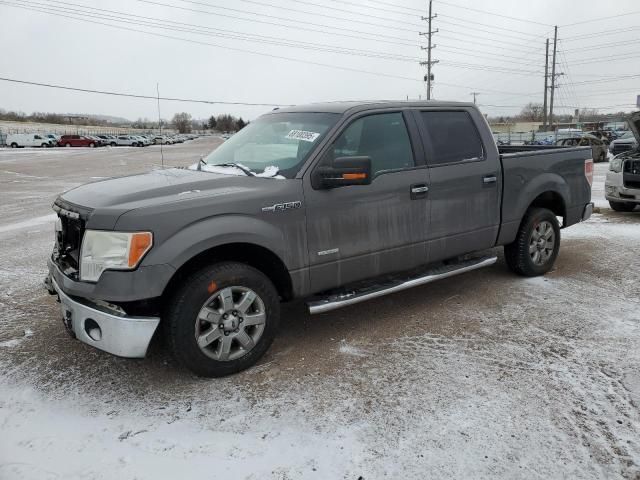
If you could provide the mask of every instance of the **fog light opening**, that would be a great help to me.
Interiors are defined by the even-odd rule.
[[[95,341],[100,341],[102,337],[102,332],[100,327],[96,321],[90,318],[86,318],[84,322],[84,327],[85,331],[90,338]]]

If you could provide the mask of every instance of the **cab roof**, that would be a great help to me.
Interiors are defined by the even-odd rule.
[[[346,101],[330,102],[306,104],[274,109],[271,113],[300,113],[304,112],[325,113],[335,113],[342,114],[382,108],[432,107],[475,107],[474,103],[466,102],[438,101],[433,100],[425,101],[393,101],[378,100],[374,101]]]

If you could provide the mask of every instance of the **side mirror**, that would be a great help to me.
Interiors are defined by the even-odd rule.
[[[318,167],[314,172],[312,179],[313,187],[317,189],[326,189],[352,185],[367,185],[371,183],[371,158],[367,156],[355,156],[353,157],[341,157],[334,159],[331,165]]]

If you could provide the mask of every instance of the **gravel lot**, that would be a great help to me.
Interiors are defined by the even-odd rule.
[[[0,150],[0,479],[136,479],[187,478],[264,479],[585,478],[640,478],[640,211],[628,214],[613,213],[601,199],[607,164],[597,164],[593,198],[601,209],[591,220],[563,231],[563,242],[555,270],[543,278],[525,279],[511,275],[502,259],[489,268],[312,318],[299,302],[285,306],[280,336],[258,366],[235,376],[213,380],[199,379],[178,368],[156,343],[146,360],[118,359],[74,341],[63,331],[58,304],[41,287],[53,238],[53,217],[49,206],[58,192],[100,178],[146,171],[160,166],[160,148]],[[164,148],[164,165],[190,165],[221,141],[212,138]]]

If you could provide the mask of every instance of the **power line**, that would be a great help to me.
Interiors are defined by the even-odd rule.
[[[405,55],[393,54],[378,51],[349,49],[326,44],[321,44],[306,42],[294,42],[285,38],[258,35],[253,38],[246,36],[241,32],[211,28],[204,26],[171,21],[110,10],[94,8],[88,8],[89,11],[71,9],[65,6],[60,7],[24,0],[14,0],[22,3],[44,7],[43,11],[47,12],[78,13],[94,18],[162,29],[211,36],[236,39],[251,42],[266,43],[294,48],[317,50],[343,54],[385,59],[390,60],[417,61],[417,57],[410,57]],[[66,5],[72,5],[76,7],[87,8],[81,5],[65,2],[57,2]],[[204,32],[182,27],[184,26],[207,30]],[[129,17],[134,17],[144,19],[141,21],[133,20]],[[108,14],[102,13],[95,14],[92,10],[103,12],[108,12]],[[171,26],[166,24],[176,24],[180,27]]]
[[[588,51],[617,46],[633,44],[640,43],[640,40],[625,40],[627,41],[614,42],[596,45],[594,46],[589,46],[569,49],[565,49],[564,52],[567,53],[577,51]],[[563,42],[564,44],[564,39]]]
[[[586,23],[599,22],[609,19],[630,16],[628,15],[633,15],[640,14],[640,11],[634,11],[630,12],[619,14],[608,16],[595,18],[588,20],[581,21],[567,24],[561,25],[563,28],[586,24]]]
[[[75,20],[87,23],[97,24],[123,30],[169,39],[200,45],[213,47],[271,58],[290,61],[329,68],[390,78],[412,81],[418,81],[414,78],[391,74],[329,64],[307,60],[262,52],[258,52],[241,48],[228,46],[168,35],[152,32],[91,20],[81,17],[74,17],[57,12],[56,16]],[[40,13],[46,13],[41,10],[28,7],[14,5],[1,0],[0,3]]]
[[[471,7],[453,4],[445,1],[439,0],[439,3],[445,5],[455,8],[487,14],[494,16],[530,24],[532,23],[547,27],[552,27],[552,25],[539,22],[529,19],[524,19],[505,15],[497,13],[479,9],[471,8]]]
[[[230,105],[255,106],[294,106],[291,104],[265,103],[237,102],[210,100],[192,99],[182,98],[153,96],[110,91],[97,90],[60,85],[36,82],[29,81],[10,78],[6,78],[0,77],[0,81],[36,86],[65,90],[114,96],[144,99],[169,101],[191,103],[213,104]]]
[[[388,17],[384,17],[377,15],[368,14],[351,10],[335,7],[333,7],[303,0],[295,0],[294,3],[303,4],[321,8],[329,9],[335,11],[345,12],[351,15],[357,15],[365,17],[378,19],[414,26],[420,28],[422,25],[410,23],[404,20],[400,20],[392,19]],[[410,14],[398,11],[394,12],[410,16],[417,19],[419,16],[415,14]],[[341,4],[345,4],[358,5],[349,2],[337,2]],[[246,1],[250,3],[259,3],[252,0],[239,0],[242,1]],[[282,6],[273,6],[281,10]],[[368,9],[376,9],[372,7],[368,7]],[[288,8],[286,10],[296,11]],[[360,7],[364,7],[361,4]]]
[[[233,8],[225,6],[223,7],[207,3],[194,0],[177,0],[184,3],[202,6],[209,8],[235,12],[250,15],[275,19],[279,20],[299,23],[302,21],[283,17]],[[289,8],[288,11],[298,12],[310,16],[320,16],[328,18],[371,26],[379,28],[384,28],[401,31],[416,33],[416,30],[385,25],[358,20],[348,19],[296,9]],[[273,5],[255,0],[243,0],[243,1],[260,5],[273,7]],[[302,22],[312,25],[318,26],[320,25],[306,21]],[[326,27],[328,25],[321,25]]]
[[[337,27],[329,25],[291,19],[269,15],[260,15],[261,19],[246,18],[236,16],[227,14],[185,7],[149,0],[135,0],[137,2],[196,13],[201,13],[212,16],[230,18],[255,23],[265,24],[305,31],[315,31],[306,26],[302,27],[298,25],[302,23],[308,25],[335,30],[342,32],[349,32],[349,35],[341,35],[350,36],[354,33],[369,35],[373,36],[368,40],[374,40],[376,36],[383,40],[378,40],[389,43],[389,40],[400,41],[407,43],[411,42],[411,39],[378,33],[374,33],[348,28]],[[299,24],[295,26],[272,22],[264,20],[261,18],[270,18]],[[223,10],[238,11],[238,10],[225,7],[215,7]],[[331,32],[319,32],[334,35],[338,35],[337,33]],[[239,11],[245,13],[253,13],[240,10]]]
[[[527,37],[539,39],[545,36],[541,34],[524,34],[521,30],[511,29],[490,24],[478,22],[475,20],[469,20],[458,17],[451,16],[443,14],[440,14],[440,17],[451,18],[462,22],[471,24],[473,29],[478,25],[491,28],[520,34]],[[465,28],[470,28],[469,26]]]
[[[621,29],[614,29],[595,32],[593,33],[576,35],[576,36],[563,37],[563,41],[567,42],[571,42],[587,38],[590,38],[605,35],[625,33],[632,31],[635,31],[640,29],[637,25],[629,28]]]

